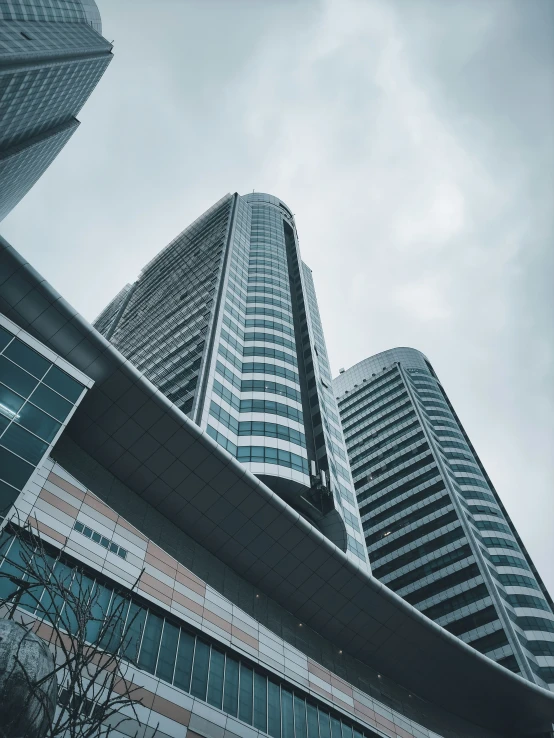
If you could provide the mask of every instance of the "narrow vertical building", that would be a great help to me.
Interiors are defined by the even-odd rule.
[[[375,577],[444,628],[495,661],[542,686],[554,687],[554,617],[551,599],[428,359],[418,351],[408,348],[396,348],[371,357],[340,373],[334,382],[365,538]]]
[[[4,218],[37,181],[72,136],[79,124],[76,116],[102,76],[112,57],[112,46],[102,35],[100,14],[94,0],[10,0],[0,3],[0,221]]]
[[[149,263],[132,286],[124,288],[95,321],[95,327],[167,397],[221,445],[363,567],[368,565],[336,403],[311,272],[301,260],[294,218],[288,207],[275,196],[255,192],[246,196],[226,195],[195,221]]]

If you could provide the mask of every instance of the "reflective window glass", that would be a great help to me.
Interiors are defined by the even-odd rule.
[[[13,335],[0,326],[0,351],[2,351],[7,345],[13,337]]]
[[[72,408],[71,404],[43,384],[39,385],[30,397],[31,402],[59,420],[64,421]]]
[[[16,418],[17,419],[18,412],[23,404],[24,403],[24,399],[6,387],[2,384],[0,384],[0,414],[9,420]]]
[[[342,738],[340,721],[336,717],[331,717],[331,734],[332,738]]]
[[[56,366],[52,366],[42,381],[48,385],[73,403],[76,402],[84,388],[83,385],[78,382]]]
[[[0,355],[0,381],[24,397],[28,397],[38,383],[37,379],[4,357]]]
[[[34,406],[27,402],[24,407],[20,410],[16,419],[20,424],[43,439],[49,442],[54,438],[60,427],[59,423]]]
[[[5,356],[11,359],[21,367],[35,376],[40,379],[45,373],[50,366],[50,362],[28,346],[17,339],[15,339],[4,351]]]
[[[292,693],[281,687],[281,700],[282,722],[282,738],[294,738],[294,726],[293,703],[293,698]]]
[[[109,589],[97,583],[92,595],[90,619],[87,623],[86,630],[86,638],[91,643],[96,643],[102,634],[102,627],[109,605],[110,600],[112,593]]]
[[[233,716],[237,716],[238,706],[238,683],[239,665],[237,661],[227,655],[226,662],[225,676],[224,697],[224,703],[223,707],[224,711]]]
[[[6,432],[0,437],[0,444],[1,444],[23,458],[37,465],[48,448],[48,444],[42,441],[13,422]]]
[[[254,706],[253,723],[254,727],[264,732],[267,730],[267,678],[263,675],[256,672],[254,675]]]
[[[296,695],[294,697],[295,730],[296,738],[307,738],[306,713],[306,705],[305,701]]]
[[[8,511],[19,495],[19,490],[17,490],[0,480],[0,516],[5,515]],[[0,590],[0,597],[3,596]]]
[[[34,470],[33,466],[24,461],[0,446],[0,476],[4,481],[21,491],[30,477]]]
[[[253,671],[241,663],[240,668],[240,688],[239,711],[239,719],[249,724],[252,724],[253,695]]]
[[[208,673],[210,650],[210,646],[197,638],[194,659],[190,693],[194,696],[204,700],[206,699],[206,694]]]
[[[223,684],[225,657],[223,653],[213,648],[211,654],[208,686],[207,699],[208,703],[221,710],[223,695]]]
[[[166,620],[164,624],[163,633],[156,671],[156,676],[166,681],[173,682],[173,674],[176,658],[179,633],[179,628],[170,623]]]
[[[330,725],[330,717],[328,713],[324,712],[320,709],[318,709],[318,713],[320,730],[320,734],[321,738],[331,738]]]
[[[185,631],[181,630],[180,633],[179,645],[175,670],[174,681],[174,685],[188,692],[190,688],[190,683],[191,677],[195,638],[190,634]]]
[[[280,689],[279,685],[268,679],[268,734],[274,738],[281,738],[281,720],[280,697]]]
[[[308,702],[306,708],[307,718],[308,738],[319,738],[319,733],[317,707],[309,703]]]
[[[151,673],[154,673],[160,644],[163,620],[152,612],[148,612],[148,617],[144,628],[138,664],[139,667]]]

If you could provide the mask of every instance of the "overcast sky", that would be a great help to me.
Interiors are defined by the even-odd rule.
[[[554,591],[554,4],[549,0],[147,0],[98,0],[106,38],[114,41],[114,60],[80,115],[81,126],[54,164],[2,225],[2,234],[90,321],[125,283],[134,279],[144,264],[197,216],[227,192],[265,191],[281,197],[295,213],[303,258],[313,271],[333,372],[390,347],[411,346],[422,350],[430,359],[550,591]]]

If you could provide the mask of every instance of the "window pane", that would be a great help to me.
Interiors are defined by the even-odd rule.
[[[47,444],[36,437],[13,422],[8,429],[0,439],[0,443],[4,446],[33,464],[37,465],[48,448]]]
[[[133,663],[137,663],[139,655],[139,647],[146,617],[146,610],[136,603],[133,603],[130,608],[128,618],[125,627],[123,650],[123,655]]]
[[[340,720],[334,717],[331,717],[331,734],[332,738],[342,738]]]
[[[364,738],[363,734],[355,728],[353,730],[353,734],[354,738]]]
[[[52,366],[42,381],[65,397],[73,403],[78,399],[84,387],[78,382],[56,366]]]
[[[163,633],[156,672],[156,676],[171,683],[173,679],[173,674],[176,658],[179,632],[179,628],[165,620]]]
[[[320,734],[321,738],[330,738],[331,734],[330,729],[330,718],[329,714],[322,711],[323,710],[318,709],[318,713],[320,730]]]
[[[45,373],[50,366],[50,362],[39,354],[17,339],[15,339],[7,348],[3,353],[24,369],[40,379]]]
[[[216,650],[212,647],[210,663],[208,689],[207,698],[207,702],[221,710],[223,695],[223,687],[224,669],[225,657],[223,653]]]
[[[49,442],[53,439],[61,425],[52,418],[33,406],[28,401],[25,406],[19,411],[17,421],[23,426],[43,439]]]
[[[281,738],[281,721],[280,698],[280,689],[279,685],[269,680],[268,683],[268,734],[274,738]]]
[[[294,699],[295,727],[295,732],[296,738],[307,738],[306,715],[306,702],[295,694]]]
[[[111,600],[109,610],[107,614],[106,623],[100,641],[100,646],[108,651],[115,652],[122,646],[124,631],[125,620],[129,606],[129,601],[120,595],[114,593]]]
[[[239,719],[249,724],[252,724],[253,693],[253,674],[252,670],[241,663],[240,668],[240,690],[239,713]]]
[[[91,643],[96,643],[100,636],[102,625],[106,616],[112,592],[105,587],[97,583],[92,596],[90,618],[87,624],[86,635],[87,640]]]
[[[0,474],[4,481],[20,490],[22,489],[30,477],[34,469],[31,465],[20,459],[8,451],[0,447]]]
[[[190,685],[195,637],[181,629],[174,679],[174,685],[188,692],[190,689]]]
[[[318,721],[317,708],[313,705],[307,702],[307,716],[308,734],[308,738],[319,738],[319,732]]]
[[[255,672],[254,677],[254,727],[264,732],[267,732],[267,678],[263,675]]]
[[[191,694],[205,701],[206,695],[210,649],[208,644],[202,641],[197,638],[194,657],[194,661],[191,685]]]
[[[141,647],[138,665],[141,668],[153,674],[155,671],[158,652],[160,643],[163,621],[163,619],[148,611],[148,616],[144,630]]]
[[[0,351],[4,349],[5,347],[13,337],[13,335],[4,329],[5,328],[0,327]]]
[[[238,706],[238,683],[239,665],[237,661],[227,655],[225,674],[224,701],[223,710],[233,716],[237,716]]]
[[[351,726],[347,725],[344,723],[342,723],[342,738],[353,738],[353,732]]]
[[[294,727],[293,704],[292,693],[285,689],[281,688],[281,699],[282,721],[282,738],[294,738]]]
[[[39,385],[30,397],[31,402],[59,420],[64,421],[71,410],[73,406],[68,402],[43,384]]]
[[[28,397],[38,383],[37,379],[2,356],[0,359],[0,381],[24,397]]]
[[[18,395],[6,387],[2,384],[0,384],[0,413],[9,420],[11,420],[16,416],[24,401],[23,398]]]
[[[75,574],[72,581],[70,590],[73,596],[66,601],[66,605],[62,612],[61,623],[61,627],[73,634],[77,634],[79,626],[75,609],[75,604],[78,607],[86,607],[89,600],[94,583],[92,579],[85,575],[75,570]]]
[[[5,483],[0,480],[0,516],[6,514],[8,510],[18,497],[20,492],[14,488]]]

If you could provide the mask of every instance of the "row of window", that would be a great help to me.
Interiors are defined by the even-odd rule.
[[[391,560],[377,567],[373,567],[372,572],[375,577],[380,578],[434,552],[447,545],[465,537],[463,529],[459,526],[429,541],[420,543],[417,547],[405,553],[395,557]]]
[[[279,449],[262,446],[239,446],[237,450],[237,459],[243,463],[247,462],[273,464],[290,468],[308,475],[309,471],[308,463],[307,459],[293,453]]]
[[[124,548],[109,540],[109,539],[80,522],[76,521],[73,528],[78,532],[97,543],[107,550],[108,550],[117,555],[123,559],[127,558],[127,552]]]
[[[154,612],[135,597],[123,596],[103,584],[57,561],[55,569],[58,580],[67,582],[67,588],[75,592],[90,593],[93,616],[87,627],[87,639],[107,650],[113,650],[123,641],[121,655],[142,669],[249,725],[275,738],[359,738],[375,736],[327,707],[249,662],[203,633],[196,633],[175,620]],[[63,601],[53,603],[44,593],[39,605],[20,602],[37,617],[52,622],[54,612],[61,628],[74,633],[76,629],[75,615]],[[102,632],[102,622],[112,612],[121,617],[121,626]],[[10,567],[10,561],[19,561],[17,541],[12,544],[2,568]],[[5,578],[0,578],[2,589],[0,596],[6,597],[15,587]]]
[[[238,436],[259,436],[275,438],[289,442],[300,446],[306,449],[306,442],[304,434],[295,429],[278,424],[260,421],[251,421],[247,422],[240,422]]]

